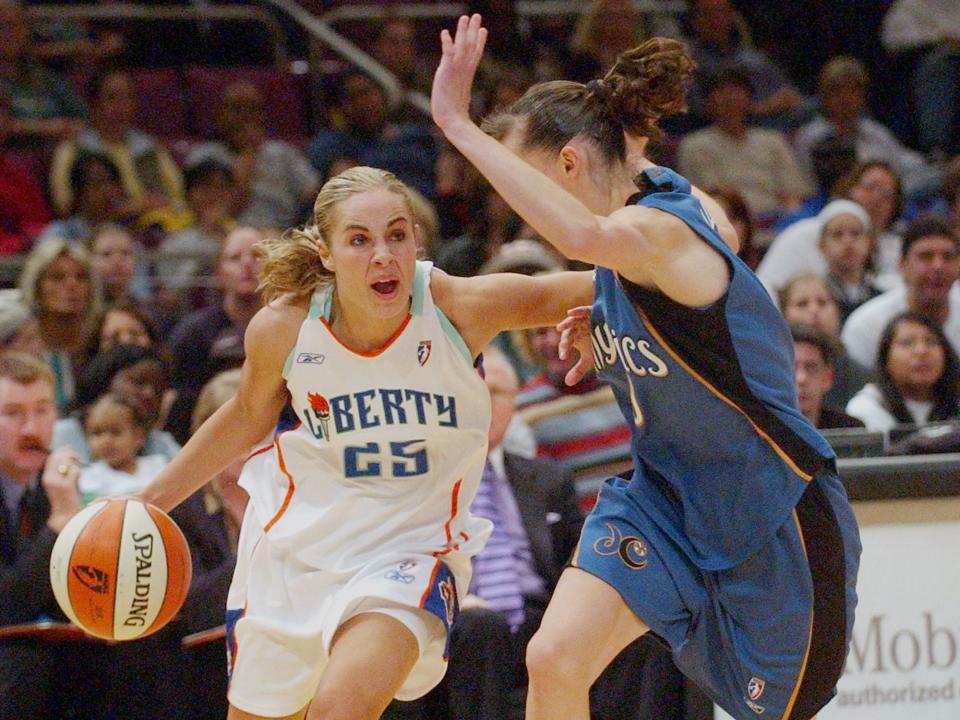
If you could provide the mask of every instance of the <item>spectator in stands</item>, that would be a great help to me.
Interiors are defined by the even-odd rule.
[[[186,167],[184,173],[188,206],[192,214],[192,223],[187,227],[170,235],[163,241],[154,257],[154,269],[160,287],[177,294],[166,301],[176,313],[186,307],[191,298],[209,289],[202,287],[203,278],[213,275],[224,238],[236,225],[233,213],[236,191],[235,177],[231,166],[215,158],[211,157]]]
[[[101,284],[105,303],[115,303],[121,301],[150,301],[150,293],[144,276],[137,277],[136,247],[132,238],[124,227],[115,223],[108,223],[95,228],[90,245],[93,268]]]
[[[256,227],[285,229],[302,223],[308,214],[310,206],[319,186],[319,177],[301,151],[288,143],[268,138],[264,120],[263,96],[256,86],[246,81],[235,81],[224,87],[218,118],[219,139],[214,142],[203,143],[193,148],[186,158],[186,165],[190,166],[206,159],[214,158],[232,168],[236,185],[235,209],[238,223]]]
[[[939,324],[926,315],[913,311],[907,311],[894,316],[883,330],[876,357],[877,381],[866,385],[846,406],[847,413],[862,420],[868,429],[885,432],[900,424],[926,425],[931,422],[956,419],[958,415],[958,389],[960,385],[960,361]]]
[[[16,353],[0,355],[0,501],[0,627],[35,622],[42,619],[67,620],[54,599],[49,580],[50,553],[59,533],[82,505],[77,486],[79,460],[68,446],[48,452],[56,412],[53,377],[48,367],[34,357]],[[180,640],[172,624],[169,629],[134,643],[107,644],[98,641],[50,642],[26,634],[0,642],[0,718],[55,718],[80,717],[91,720],[142,716],[146,707],[155,720],[183,717],[183,706],[189,707],[189,699],[181,699]],[[198,535],[180,512],[174,516],[190,538]],[[193,543],[195,561],[202,557]]]
[[[83,361],[82,352],[94,318],[99,311],[101,303],[99,284],[96,280],[88,252],[81,246],[69,243],[65,240],[51,239],[38,244],[31,252],[24,265],[19,281],[24,303],[38,320],[48,360],[55,374],[57,407],[63,410],[74,397],[76,370]]]
[[[197,396],[204,384],[219,372],[242,364],[244,357],[243,337],[247,324],[262,305],[258,285],[259,260],[255,252],[255,245],[264,238],[263,232],[249,227],[238,227],[227,236],[220,255],[217,273],[223,296],[217,303],[185,317],[173,330],[169,340],[172,385],[177,392],[177,398],[171,411],[167,426],[179,441],[184,443],[189,435],[190,419]]]
[[[143,454],[143,450],[150,420],[141,414],[139,408],[122,395],[106,392],[83,409],[83,427],[91,458],[91,463],[81,468],[78,485],[84,505],[100,497],[115,495],[130,495],[140,491],[165,467],[169,460],[161,454]]]
[[[36,319],[20,300],[18,291],[4,291],[0,296],[0,352],[12,351],[25,353],[42,359],[46,351],[41,334],[39,324]]]
[[[397,16],[386,17],[379,25],[372,49],[372,54],[380,64],[392,73],[403,88],[429,94],[432,82],[432,76],[436,61],[435,57],[426,56],[417,46],[417,33],[415,23],[410,19]],[[423,115],[404,114],[404,120],[423,123]]]
[[[431,200],[435,197],[435,166],[439,153],[437,143],[428,127],[420,124],[397,123],[392,120],[385,92],[367,76],[352,69],[336,82],[336,96],[332,98],[334,121],[334,127],[321,130],[310,143],[309,153],[312,164],[323,177],[331,177],[331,167],[335,161],[347,157],[359,164],[388,170]]]
[[[611,67],[619,54],[635,48],[651,35],[645,16],[637,11],[630,0],[592,0],[578,17],[569,40],[568,49],[570,57],[567,63],[570,79],[585,82],[598,77]]]
[[[12,98],[11,106],[13,119],[9,132],[16,142],[33,145],[38,141],[68,139],[81,129],[86,111],[83,104],[66,81],[54,74],[33,56],[29,28],[19,0],[0,0],[0,57],[0,80],[9,84]]]
[[[518,413],[532,429],[536,443],[538,457],[555,461],[579,483],[578,496],[584,511],[591,508],[600,484],[604,478],[626,469],[630,462],[630,433],[609,386],[600,382],[592,372],[574,386],[567,386],[563,379],[576,362],[574,358],[560,359],[558,352],[559,334],[553,326],[517,332],[518,346],[525,357],[539,372],[521,388],[516,401]]]
[[[808,325],[827,335],[841,350],[833,359],[833,383],[825,398],[827,404],[840,409],[871,379],[869,370],[851,358],[843,348],[840,339],[840,315],[839,306],[826,279],[819,274],[804,274],[793,277],[780,292],[780,307],[788,323]]]
[[[896,0],[889,7],[883,19],[882,39],[884,47],[892,53],[915,57],[911,75],[911,88],[916,115],[918,139],[921,148],[933,157],[943,158],[960,151],[960,39],[960,6],[951,0]]]
[[[899,219],[902,204],[899,178],[890,165],[884,161],[871,161],[854,166],[849,177],[836,182],[836,199],[845,197],[862,206],[869,216],[875,238],[872,259],[876,286],[886,291],[902,284],[899,267],[901,239]],[[825,275],[828,269],[827,262],[819,247],[820,222],[815,216],[798,220],[775,237],[758,267],[757,274],[772,294],[776,294],[792,276],[811,272]]]
[[[110,158],[118,169],[125,197],[124,214],[138,228],[158,223],[166,231],[171,231],[183,223],[183,180],[178,166],[170,154],[157,139],[134,127],[136,92],[132,77],[125,71],[114,69],[97,74],[90,82],[88,92],[91,104],[91,123],[74,138],[62,141],[55,149],[51,166],[50,189],[55,209],[62,215],[68,214],[74,206],[74,193],[70,179],[71,170],[78,156],[84,152],[100,153]]]
[[[817,217],[819,225],[819,248],[827,263],[827,279],[839,304],[841,325],[852,311],[868,300],[880,294],[868,273],[868,267],[873,244],[872,227],[866,211],[858,204],[849,200],[835,200],[827,205]]]
[[[479,181],[472,198],[468,203],[475,209],[464,234],[447,242],[436,254],[436,265],[450,274],[466,277],[476,275],[484,264],[496,255],[501,247],[515,240],[521,228],[522,222],[519,217],[491,186],[485,181]]]
[[[794,141],[801,167],[809,174],[811,170],[811,149],[814,144],[830,133],[851,138],[855,144],[859,161],[884,160],[891,165],[902,180],[906,195],[918,198],[928,197],[939,189],[942,180],[939,170],[927,164],[921,154],[907,148],[898,141],[891,131],[867,114],[867,93],[870,79],[866,69],[860,61],[852,57],[842,56],[831,60],[821,70],[818,80],[818,91],[820,99],[820,113],[797,131]]]
[[[126,198],[121,183],[120,173],[115,163],[105,154],[94,152],[83,152],[76,157],[70,171],[70,183],[73,193],[73,204],[71,213],[68,218],[50,223],[39,236],[38,242],[58,238],[77,243],[89,243],[96,228],[105,223],[123,223],[128,216],[126,209]]]
[[[14,154],[5,149],[4,145],[12,131],[11,100],[8,86],[0,80],[0,255],[24,252],[29,248],[35,238],[51,218],[44,194],[37,180],[28,169],[16,160]]]
[[[690,0],[688,22],[690,32],[689,49],[698,69],[688,96],[691,117],[706,125],[704,77],[716,72],[725,66],[736,65],[745,69],[749,77],[754,96],[750,113],[763,124],[772,124],[784,129],[796,127],[804,116],[804,99],[779,67],[766,55],[751,47],[748,28],[729,0]]]
[[[750,78],[745,68],[733,66],[723,68],[702,82],[705,94],[705,109],[712,125],[686,135],[679,144],[677,162],[678,170],[693,183],[701,187],[732,186],[742,193],[753,213],[766,225],[786,213],[797,209],[810,190],[797,165],[792,149],[783,134],[775,130],[751,126],[750,116],[753,94]]]
[[[79,409],[88,406],[106,392],[117,393],[138,410],[148,428],[142,453],[150,455],[159,454],[170,460],[179,449],[179,445],[171,435],[161,429],[162,404],[167,387],[166,370],[155,350],[135,345],[118,345],[97,354],[90,362],[79,381],[76,402]],[[83,463],[90,461],[90,453],[81,422],[82,412],[74,412],[56,421],[52,441],[52,447],[70,446]]]
[[[842,352],[842,348],[838,342],[822,331],[810,325],[792,324],[791,329],[794,341],[795,373],[798,401],[801,412],[818,428],[865,427],[862,421],[826,404],[824,399],[834,383],[834,363],[837,356]]]
[[[843,195],[843,190],[839,185],[857,168],[855,144],[850,139],[831,133],[819,140],[811,149],[811,170],[815,184],[814,192],[795,210],[783,216],[774,222],[770,230],[778,234],[797,221],[815,216],[830,200]]]
[[[851,314],[843,327],[842,338],[850,356],[867,367],[873,367],[881,335],[890,320],[899,313],[909,310],[925,315],[939,325],[955,350],[960,349],[960,287],[955,283],[960,275],[960,239],[949,223],[939,217],[932,216],[914,220],[903,235],[900,269],[905,283],[901,286],[888,291],[866,303]]]
[[[153,321],[142,307],[126,300],[122,300],[106,306],[93,323],[85,352],[88,363],[99,353],[110,349],[118,345],[133,345],[156,351],[160,348],[160,339]]]
[[[737,234],[739,242],[738,256],[745,261],[752,270],[756,269],[762,258],[765,249],[758,245],[754,236],[754,218],[750,208],[743,196],[733,187],[721,185],[710,190],[710,194],[720,205]]]

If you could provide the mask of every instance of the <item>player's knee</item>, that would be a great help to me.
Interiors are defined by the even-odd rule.
[[[528,644],[526,651],[526,664],[531,683],[543,687],[560,684],[568,687],[589,682],[571,640],[542,630],[535,634]]]

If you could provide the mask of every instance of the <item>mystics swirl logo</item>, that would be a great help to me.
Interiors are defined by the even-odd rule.
[[[308,392],[307,396],[309,407],[304,413],[308,425],[316,438],[330,440],[329,430],[330,410],[330,405],[325,397],[317,393]]]
[[[619,528],[607,522],[607,527],[610,534],[595,541],[593,548],[596,553],[603,556],[617,555],[629,568],[638,570],[645,568],[648,564],[647,556],[648,552],[647,546],[640,538],[632,536],[624,536]]]

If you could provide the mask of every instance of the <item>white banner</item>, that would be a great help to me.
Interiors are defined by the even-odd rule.
[[[818,714],[818,720],[960,720],[960,522],[862,526],[863,553],[858,583],[859,602],[850,653],[834,700]],[[717,709],[716,720],[730,720],[727,714]]]

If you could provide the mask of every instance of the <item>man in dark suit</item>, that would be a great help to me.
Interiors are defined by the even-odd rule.
[[[53,373],[40,360],[20,353],[4,353],[0,355],[0,719],[80,717],[92,720],[127,717],[158,719],[185,717],[190,698],[184,698],[180,641],[182,630],[176,622],[144,639],[111,645],[95,640],[62,640],[36,630],[3,636],[13,626],[27,626],[40,620],[67,621],[53,596],[49,578],[50,555],[59,532],[83,506],[77,486],[79,470],[76,453],[67,446],[48,453],[56,414]],[[187,536],[193,554],[196,589],[190,597],[199,604],[206,600],[199,593],[204,575],[219,564],[230,562],[228,540],[217,538],[206,521],[201,496],[193,496],[172,514]]]

